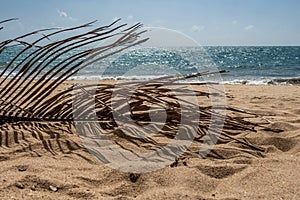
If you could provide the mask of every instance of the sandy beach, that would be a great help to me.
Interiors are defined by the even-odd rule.
[[[182,199],[193,200],[300,200],[300,23],[300,1],[231,1],[209,1],[205,0],[179,1],[47,1],[28,0],[24,1],[2,1],[0,17],[0,200],[148,200]]]
[[[248,149],[239,148],[239,153],[234,153],[235,144],[228,143],[216,145],[212,152],[219,155],[219,158],[208,157],[204,159],[186,156],[174,166],[169,166],[156,171],[135,175],[114,170],[106,166],[86,151],[73,126],[65,122],[41,122],[37,123],[21,122],[1,125],[0,138],[0,199],[296,199],[300,196],[299,187],[300,174],[299,170],[300,162],[300,103],[299,99],[300,87],[296,86],[230,85],[225,85],[227,101],[228,105],[253,112],[262,116],[271,122],[265,129],[257,128],[257,132],[241,134],[241,138],[245,138],[254,145],[264,148],[264,152],[256,155],[247,153]],[[271,131],[267,129],[277,130],[277,132]]]

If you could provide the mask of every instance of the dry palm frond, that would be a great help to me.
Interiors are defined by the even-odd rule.
[[[99,131],[93,123],[99,122],[102,130],[109,136],[122,146],[121,140],[129,141],[136,145],[147,149],[154,150],[165,144],[161,137],[171,139],[175,137],[182,115],[188,118],[190,112],[198,112],[200,119],[189,119],[198,123],[198,127],[187,127],[187,133],[196,131],[195,140],[202,141],[203,136],[207,135],[212,116],[217,120],[224,120],[224,126],[212,128],[214,132],[219,134],[219,142],[227,142],[234,141],[256,151],[264,151],[260,147],[256,147],[245,140],[235,138],[236,132],[249,131],[255,132],[255,128],[262,124],[251,122],[250,118],[257,118],[257,115],[233,107],[223,106],[212,108],[212,106],[201,107],[185,100],[187,96],[192,95],[208,98],[217,94],[200,91],[195,91],[184,86],[188,85],[177,81],[214,73],[199,73],[181,77],[164,77],[145,84],[134,82],[119,83],[123,87],[115,87],[111,84],[104,84],[76,85],[61,91],[57,91],[58,86],[82,69],[96,62],[126,49],[147,41],[138,37],[145,31],[137,32],[141,26],[140,22],[128,28],[126,24],[118,25],[119,19],[106,26],[91,29],[95,21],[75,27],[62,29],[42,29],[15,38],[0,42],[0,52],[14,45],[21,45],[22,47],[17,55],[10,60],[0,73],[0,124],[18,122],[66,121],[70,122],[75,121],[84,124],[85,132]],[[152,104],[164,108],[167,116],[162,128],[160,122],[150,121],[149,110]],[[117,107],[111,107],[111,98],[113,93],[118,93],[125,94],[124,99],[128,98],[127,94],[132,94],[126,105],[116,102]],[[157,130],[157,135],[153,138],[137,136],[140,134],[148,135],[142,132],[140,128],[150,124],[154,125],[151,127]],[[137,127],[126,126],[126,122],[121,116],[122,125],[116,123],[113,114],[128,117],[136,123]],[[37,35],[41,36],[33,42],[27,42],[26,38]],[[167,88],[171,86],[177,85],[176,96]],[[98,44],[104,41],[111,41],[107,44],[91,48],[91,44]],[[228,111],[226,116],[215,111],[219,109]],[[58,36],[60,40],[52,41],[53,36]],[[129,106],[130,110],[124,112],[124,106]],[[1,24],[15,19],[1,21]],[[65,32],[72,36],[64,37]],[[137,88],[134,92],[130,88]],[[152,110],[152,112],[159,112],[159,110]],[[129,90],[124,93],[124,88]],[[82,33],[78,34],[79,29]],[[215,73],[224,73],[220,71]]]

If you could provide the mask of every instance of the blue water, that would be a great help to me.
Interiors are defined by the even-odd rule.
[[[229,73],[222,75],[225,80],[248,83],[266,83],[270,81],[270,80],[283,79],[298,78],[300,77],[300,47],[294,47],[288,46],[290,47],[207,47],[207,50],[216,64],[220,69],[224,69],[229,71]],[[300,84],[300,81],[297,83]],[[293,83],[292,81],[289,82]]]
[[[221,47],[189,47],[132,49],[110,57],[87,67],[75,75],[70,79],[149,79],[167,75],[185,75],[198,72],[202,72],[222,70],[226,70],[216,82],[242,84],[300,84],[300,47],[296,46],[275,46],[261,47],[257,46],[245,47]],[[4,50],[0,55],[0,73],[5,67],[21,49],[20,47],[12,47]],[[69,57],[76,52],[70,52],[59,57],[51,64],[45,68],[45,71]],[[14,62],[11,69],[19,63],[25,58],[26,54]],[[190,81],[203,81],[203,79],[194,79]],[[12,75],[17,74],[17,69]],[[41,59],[37,64],[42,61]]]

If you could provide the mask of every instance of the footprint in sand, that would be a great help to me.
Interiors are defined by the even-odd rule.
[[[197,166],[198,169],[204,174],[209,176],[213,178],[220,179],[226,178],[235,174],[236,173],[243,171],[243,170],[248,167],[245,166],[241,167],[223,166],[207,166],[203,165],[201,166]]]
[[[276,137],[269,137],[264,139],[260,138],[261,141],[259,145],[265,145],[272,146],[279,150],[283,152],[286,152],[292,149],[296,146],[297,142],[294,138],[290,138]],[[272,149],[273,148],[269,149],[272,150]]]

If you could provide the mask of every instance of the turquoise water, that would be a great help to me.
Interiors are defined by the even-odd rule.
[[[113,56],[89,66],[78,73],[71,77],[71,79],[149,79],[167,75],[173,75],[177,74],[185,75],[198,72],[214,71],[219,70],[227,70],[217,82],[243,84],[300,84],[300,47],[296,46],[280,47],[276,46],[260,47],[256,46],[246,47],[221,47],[187,47],[165,48],[147,48],[133,49]],[[0,55],[0,73],[5,67],[21,49],[20,47],[12,47],[4,50]],[[45,71],[58,64],[76,52],[70,52],[59,57],[51,64],[45,68]],[[10,69],[17,65],[26,55],[17,59]],[[203,79],[194,79],[190,81],[200,81]],[[11,75],[17,74],[17,70]],[[42,61],[41,59],[37,64]]]

